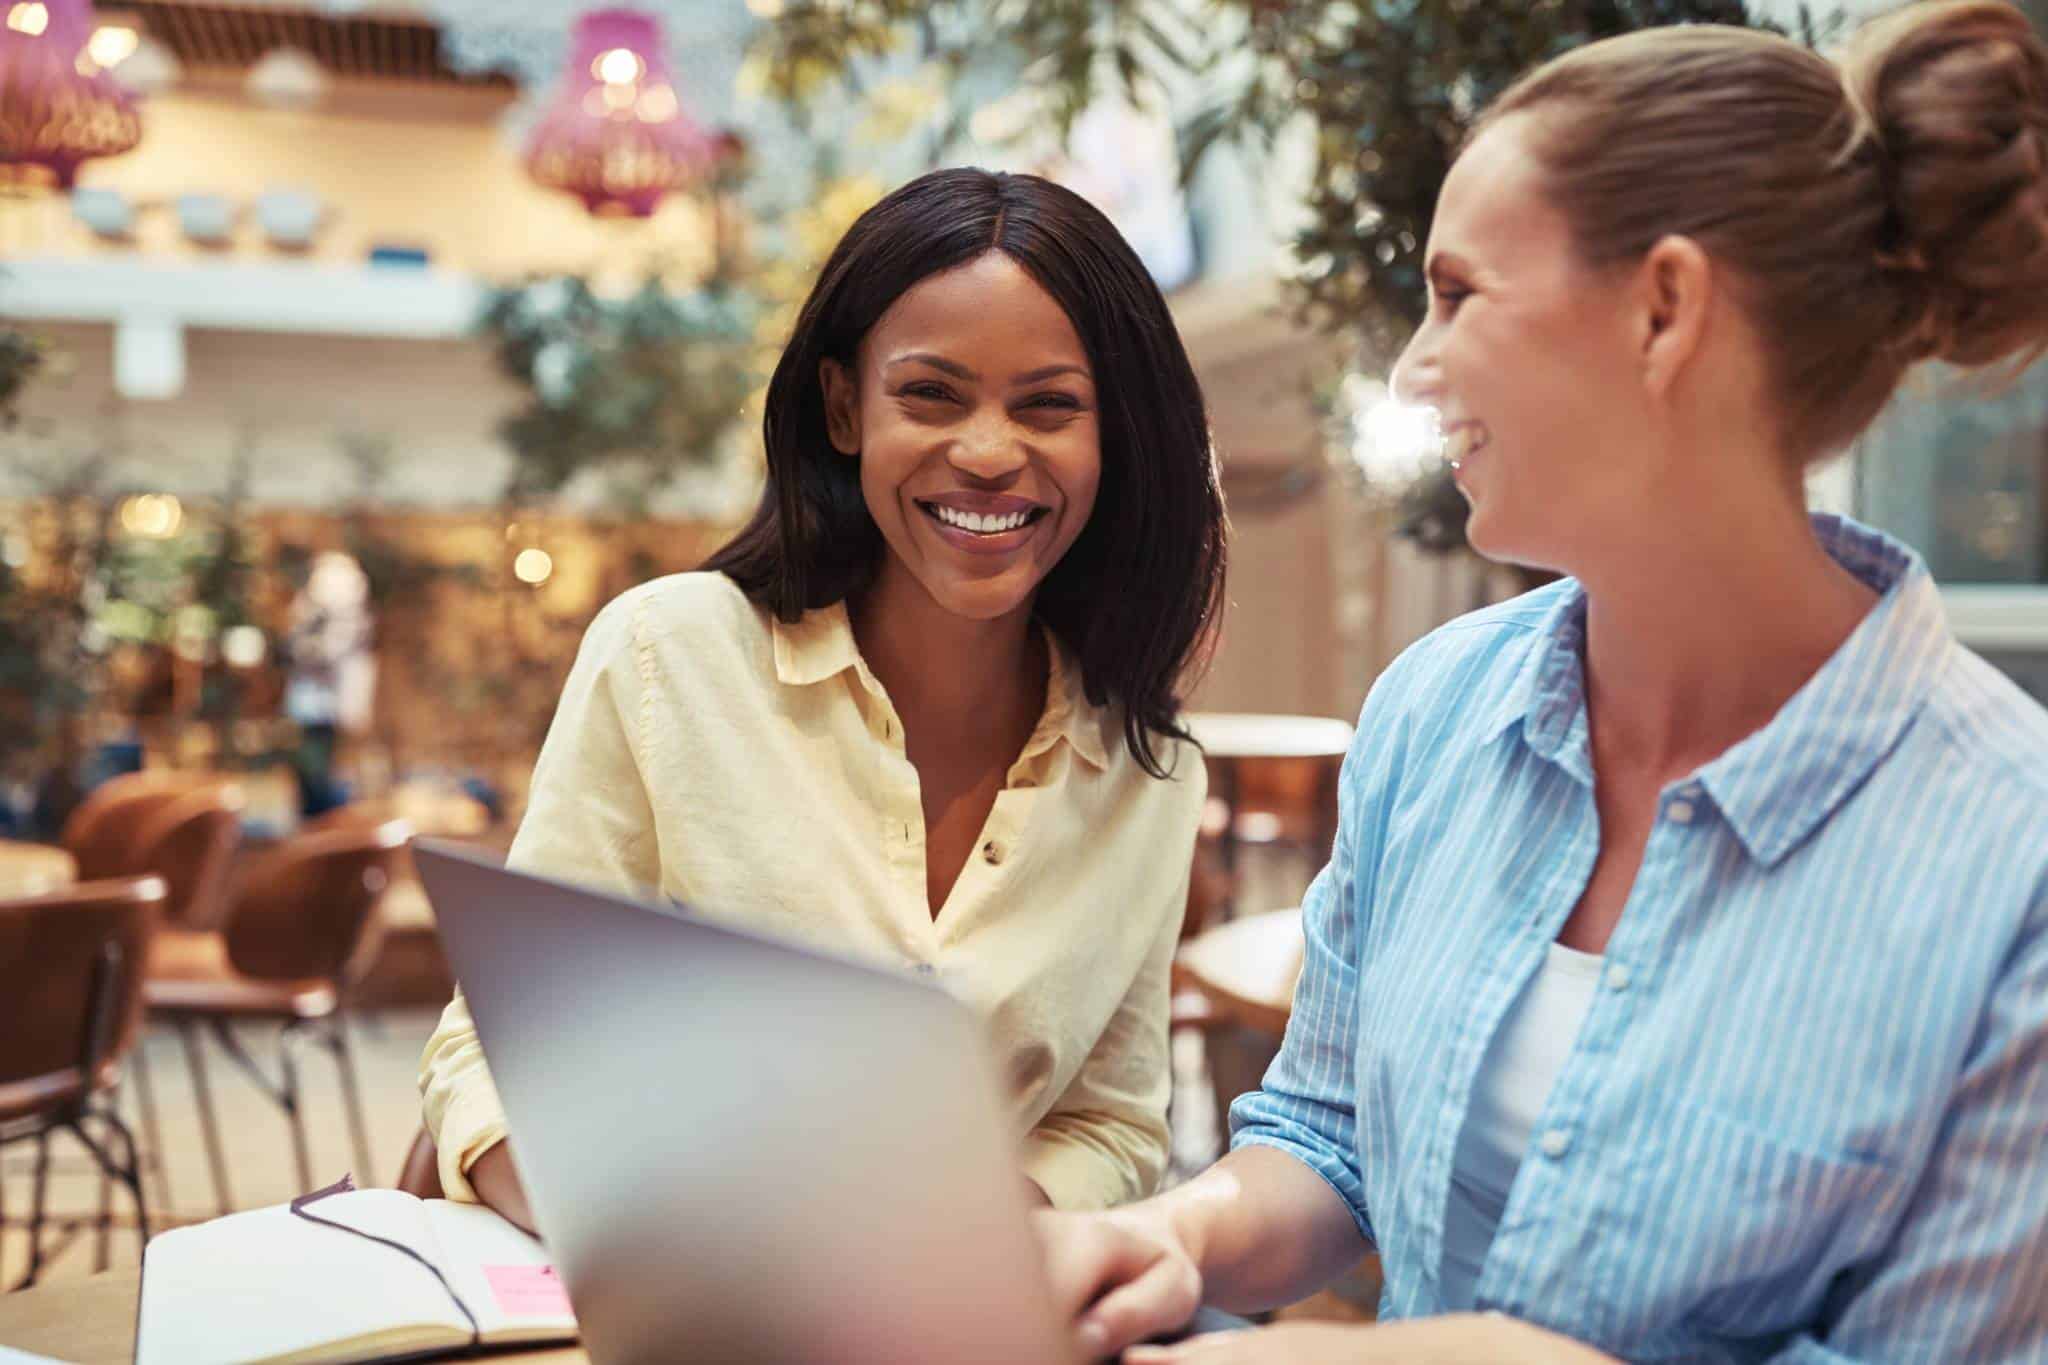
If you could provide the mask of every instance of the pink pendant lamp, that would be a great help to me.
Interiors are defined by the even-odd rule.
[[[653,213],[663,195],[697,181],[711,169],[718,144],[684,109],[669,72],[662,30],[655,16],[626,8],[588,12],[578,20],[561,89],[529,140],[525,161],[530,174],[541,184],[573,193],[596,215],[646,217]]]
[[[140,140],[141,128],[134,97],[93,60],[89,49],[95,26],[89,0],[0,0],[0,165],[37,169],[63,190],[71,188],[81,162],[131,150]]]

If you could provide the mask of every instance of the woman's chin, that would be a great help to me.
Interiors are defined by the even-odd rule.
[[[1498,563],[1517,562],[1517,540],[1512,527],[1502,526],[1498,517],[1482,502],[1472,499],[1467,493],[1470,508],[1465,537],[1468,546],[1482,558]]]
[[[950,614],[971,621],[991,621],[1003,619],[1029,609],[1035,595],[1037,581],[1026,581],[1023,575],[1005,573],[987,578],[956,578],[949,575],[942,582],[926,582],[927,591],[938,605]]]

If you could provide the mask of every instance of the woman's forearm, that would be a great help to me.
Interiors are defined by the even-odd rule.
[[[1232,1153],[1200,1176],[1151,1202],[1171,1223],[1202,1274],[1204,1302],[1241,1314],[1263,1311],[1305,1298],[1351,1268],[1369,1249],[1343,1200],[1325,1181],[1297,1159],[1271,1148],[1247,1147]]]
[[[509,1142],[500,1141],[488,1149],[471,1164],[466,1175],[480,1202],[530,1233],[538,1232],[520,1177],[511,1157]]]

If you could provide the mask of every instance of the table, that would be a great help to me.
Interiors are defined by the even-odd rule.
[[[1206,996],[1219,1016],[1278,1040],[1285,1034],[1305,950],[1301,912],[1298,907],[1243,916],[1195,936],[1180,948],[1174,961],[1180,982]]]
[[[1184,717],[1190,731],[1211,758],[1342,758],[1351,740],[1354,726],[1344,720],[1313,716],[1251,713],[1195,712]]]
[[[1281,810],[1266,812],[1276,832],[1293,824],[1294,837],[1317,861],[1327,856],[1336,835],[1339,774],[1354,733],[1347,721],[1318,716],[1250,713],[1195,712],[1184,716],[1189,732],[1203,748],[1212,777],[1212,797],[1223,805],[1222,825],[1217,837],[1226,874],[1236,874],[1240,841],[1244,838],[1244,799],[1247,788],[1270,786]]]
[[[0,899],[15,899],[47,894],[71,885],[76,879],[76,867],[71,855],[61,848],[51,845],[0,840]]]
[[[56,1281],[14,1294],[0,1294],[0,1345],[80,1365],[132,1365],[134,1328],[140,1291],[140,1270],[132,1268],[79,1279]],[[492,1353],[491,1360],[525,1362],[529,1365],[588,1365],[588,1354],[579,1347],[555,1347]]]

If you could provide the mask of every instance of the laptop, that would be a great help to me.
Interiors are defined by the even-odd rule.
[[[928,1362],[1040,1365],[1074,1358],[1046,1287],[1017,1160],[977,1021],[928,982],[748,933],[681,907],[646,904],[511,870],[463,845],[417,839],[413,852],[507,1115],[516,1159],[541,1234],[574,1303],[588,1353],[597,1365],[736,1360],[876,1365]]]

